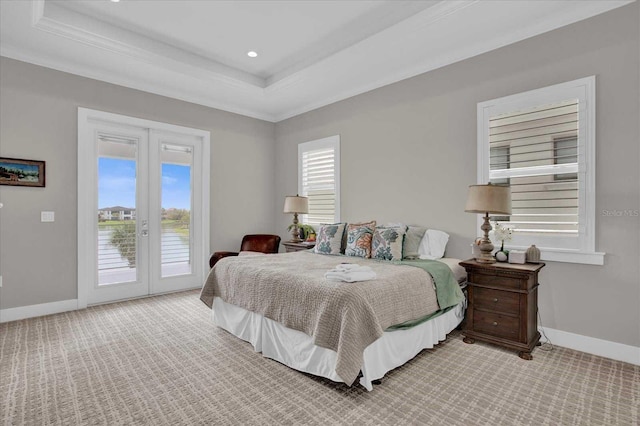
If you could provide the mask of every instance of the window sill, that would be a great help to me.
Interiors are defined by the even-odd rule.
[[[580,252],[576,250],[542,248],[541,248],[540,247],[542,261],[547,261],[582,264],[597,265],[604,265],[604,260],[605,252]],[[511,250],[513,249],[520,250],[525,250],[529,247],[513,246],[509,246],[505,249]]]

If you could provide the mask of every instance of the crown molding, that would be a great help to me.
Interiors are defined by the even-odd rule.
[[[261,89],[265,87],[266,83],[265,79],[221,64],[217,62],[174,47],[128,30],[116,27],[93,18],[64,8],[50,2],[45,6],[45,0],[33,0],[32,13],[32,27],[52,34],[70,39],[77,42],[125,56],[150,64],[174,70],[183,74],[200,78],[205,78],[216,82],[240,88],[254,88]],[[103,34],[88,30],[85,28],[102,28]]]
[[[232,102],[222,102],[202,94],[202,92],[197,93],[174,89],[165,85],[134,78],[128,78],[123,75],[115,75],[111,73],[102,71],[98,68],[85,66],[80,64],[45,56],[38,52],[33,53],[27,51],[23,48],[16,48],[4,42],[0,47],[0,56],[40,66],[75,75],[150,93],[225,111],[270,122],[275,122],[275,116],[256,109],[244,108]]]
[[[531,21],[513,31],[503,32],[492,38],[484,39],[473,39],[473,34],[468,34],[473,43],[448,50],[444,55],[437,55],[416,61],[405,68],[399,67],[393,72],[385,74],[376,79],[353,79],[353,84],[348,88],[338,91],[329,91],[325,97],[316,97],[312,102],[275,114],[276,123],[284,120],[360,94],[416,76],[526,39],[591,17],[634,2],[636,0],[623,0],[615,2],[588,2],[584,7],[562,9],[540,22]],[[480,0],[464,0],[458,1],[444,2],[423,12],[421,16],[415,17],[417,22],[410,31],[405,31],[408,37],[420,37],[430,25],[467,9],[471,14],[470,18],[476,19],[480,11],[473,11],[473,6],[486,7]],[[362,42],[376,44],[378,49],[390,51],[400,47],[397,37],[384,38],[384,31]],[[269,93],[273,89],[299,85],[305,80],[309,81],[309,76],[296,75],[279,82],[283,87],[267,87],[265,91]],[[326,69],[322,75],[329,79],[330,70]],[[381,39],[378,43],[375,39],[378,35]]]
[[[382,5],[349,23],[348,31],[344,28],[331,34],[318,42],[310,44],[303,52],[294,52],[284,59],[281,64],[273,69],[266,78],[266,88],[315,64],[376,34],[401,23],[410,17],[428,10],[434,10],[442,6],[441,0],[423,0],[419,1],[409,0],[394,0]]]
[[[418,36],[420,31],[429,25],[457,12],[479,1],[480,0],[458,0],[454,1],[447,1],[439,3],[402,22],[405,28],[402,31],[404,37],[414,37]],[[395,48],[404,41],[402,37],[391,35],[392,40],[391,44],[386,38],[386,34],[397,29],[392,26],[337,53],[332,56],[341,55],[353,51],[358,51],[376,49],[384,51],[388,48]],[[277,92],[298,84],[306,78],[306,72],[300,72],[275,80],[265,87],[265,93],[268,94]],[[404,78],[401,69],[399,74],[394,76],[389,76],[389,80],[397,81]],[[313,66],[321,66],[326,62],[331,62],[331,57],[319,61]],[[413,28],[406,28],[408,20],[413,21],[411,25]]]
[[[185,51],[137,33],[79,13],[50,1],[32,0],[32,2],[2,2],[3,20],[0,55],[78,75],[272,122],[276,122],[475,56],[628,4],[631,0],[556,2],[538,2],[532,1],[502,2],[470,0],[444,1],[423,10],[375,34],[334,53],[274,82],[223,65],[205,57]]]

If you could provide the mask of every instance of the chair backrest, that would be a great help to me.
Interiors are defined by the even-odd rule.
[[[240,251],[250,251],[266,253],[268,254],[273,253],[278,253],[281,238],[277,235],[263,234],[254,234],[250,235],[245,235],[243,238]]]

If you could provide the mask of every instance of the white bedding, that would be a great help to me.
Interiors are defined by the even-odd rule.
[[[216,296],[213,303],[213,317],[214,323],[234,335],[252,344],[256,352],[262,352],[263,356],[273,359],[297,370],[323,377],[338,382],[344,382],[335,372],[336,359],[337,355],[335,351],[314,345],[310,335],[288,328],[277,322],[258,314],[225,302]],[[464,301],[444,314],[411,328],[384,332],[383,336],[367,347],[364,352],[360,384],[370,392],[373,388],[372,382],[383,377],[387,372],[405,363],[424,349],[431,348],[446,337],[463,319],[466,303]]]
[[[467,276],[465,268],[460,265],[461,260],[456,258],[448,258],[444,257],[436,260],[447,264],[452,271],[455,278],[460,284],[466,281]]]

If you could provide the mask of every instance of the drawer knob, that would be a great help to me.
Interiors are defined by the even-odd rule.
[[[494,302],[498,302],[498,298],[494,298],[493,300]]]
[[[494,321],[493,324],[493,326],[497,326],[498,324],[498,323]]]

